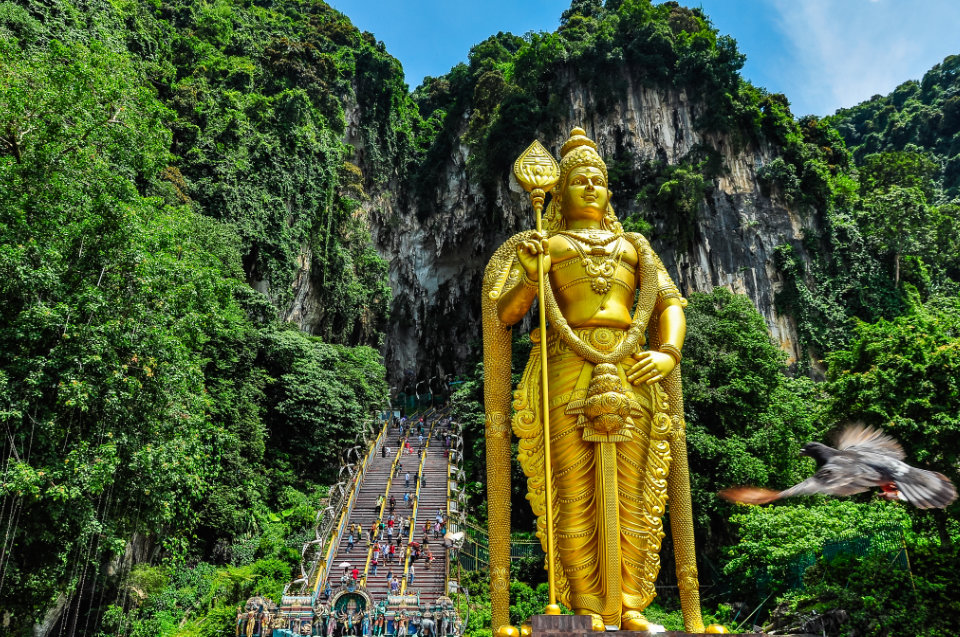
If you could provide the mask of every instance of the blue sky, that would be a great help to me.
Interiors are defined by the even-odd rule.
[[[721,33],[732,35],[747,58],[742,74],[758,86],[788,95],[794,115],[812,114],[824,115],[870,98],[874,94],[886,94],[903,81],[920,78],[924,72],[949,54],[960,54],[960,1],[950,0],[680,0],[686,6],[701,6]],[[411,89],[426,75],[439,76],[467,57],[470,47],[500,30],[521,34],[534,30],[553,31],[570,0],[328,0],[334,7],[348,15],[358,28],[372,32],[403,65]]]

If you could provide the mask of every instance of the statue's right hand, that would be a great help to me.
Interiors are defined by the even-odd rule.
[[[539,278],[537,261],[538,262],[538,254],[543,254],[543,268],[544,272],[549,272],[551,265],[551,259],[549,249],[549,242],[543,234],[534,232],[528,241],[524,241],[517,245],[517,253],[518,259],[528,278],[533,281],[537,281]]]

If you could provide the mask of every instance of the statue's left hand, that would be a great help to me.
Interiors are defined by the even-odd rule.
[[[626,371],[627,380],[634,385],[638,385],[642,383],[651,384],[661,381],[672,372],[677,363],[671,355],[655,351],[642,351],[632,356],[637,362]]]

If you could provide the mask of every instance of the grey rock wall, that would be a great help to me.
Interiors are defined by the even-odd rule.
[[[643,87],[625,72],[626,91],[600,116],[597,96],[566,78],[557,84],[569,86],[561,132],[539,138],[556,156],[570,129],[581,125],[596,142],[603,157],[628,157],[638,170],[647,159],[678,163],[700,144],[712,147],[723,156],[725,171],[712,183],[699,207],[695,227],[682,234],[690,238],[685,246],[663,240],[668,220],[659,217],[649,238],[684,295],[721,286],[750,296],[766,321],[774,338],[794,361],[800,354],[791,317],[778,315],[773,300],[782,283],[773,261],[773,249],[788,241],[804,256],[801,240],[806,222],[777,198],[762,194],[756,170],[776,156],[774,148],[735,148],[732,141],[716,134],[702,136],[693,127],[699,107],[684,91]],[[390,264],[390,283],[395,295],[390,328],[383,348],[392,383],[401,388],[410,380],[463,372],[480,351],[479,295],[483,269],[495,248],[513,233],[533,226],[533,215],[525,193],[505,174],[491,194],[468,178],[469,146],[460,142],[443,161],[436,191],[425,201],[406,196],[402,182],[370,190],[366,208],[375,245]],[[288,316],[302,318],[309,332],[310,294],[301,290]],[[365,154],[360,137],[352,132],[361,114],[349,108],[347,141],[355,145],[360,166]],[[633,205],[633,194],[620,192],[615,200],[622,219]],[[465,113],[459,126],[465,131],[470,112]],[[530,130],[530,142],[538,132]]]

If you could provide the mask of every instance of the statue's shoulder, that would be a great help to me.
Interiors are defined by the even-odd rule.
[[[513,248],[519,243],[526,240],[536,232],[533,230],[524,230],[513,235],[504,241],[497,250],[498,252],[501,250]]]
[[[640,233],[636,232],[624,232],[624,237],[634,245],[639,250],[647,251],[651,249],[650,243],[646,237]]]
[[[493,274],[509,267],[512,263],[516,256],[516,246],[520,243],[527,240],[534,234],[534,230],[527,230],[515,234],[510,237],[499,246],[494,252],[490,259],[486,270],[487,274]]]

